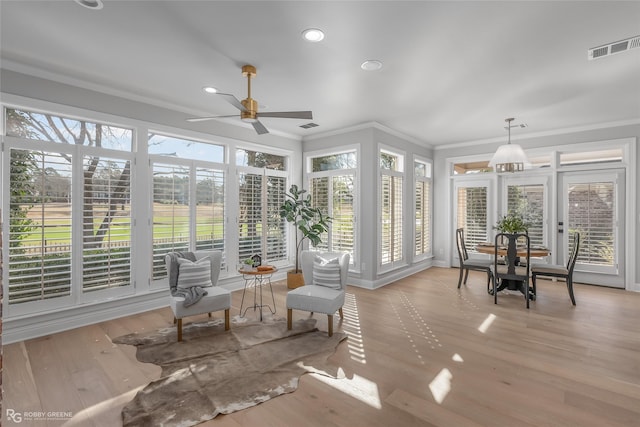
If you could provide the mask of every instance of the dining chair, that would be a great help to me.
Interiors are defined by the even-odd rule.
[[[535,298],[535,287],[531,293],[529,287],[530,261],[530,239],[527,233],[516,233],[512,234],[500,233],[495,236],[494,249],[494,267],[496,287],[499,283],[500,290],[506,287],[510,289],[518,289],[524,294],[526,303],[527,310],[529,307],[529,300]],[[506,253],[504,257],[506,264],[499,264],[500,252],[506,240],[507,244]],[[526,248],[526,257],[522,257],[522,250],[519,257],[518,246],[518,242],[523,242]],[[497,300],[498,288],[494,293],[494,303],[497,304]],[[519,265],[519,261],[523,258],[525,258],[523,265]]]
[[[491,261],[474,260],[470,260],[468,255],[464,238],[464,228],[458,228],[456,231],[456,238],[457,248],[460,265],[459,279],[457,287],[460,288],[463,282],[466,286],[468,275],[470,270],[477,271],[483,271],[487,273],[487,292],[490,293],[491,289],[490,284],[493,284],[493,288],[495,288],[495,284]]]
[[[573,249],[566,265],[542,264],[533,265],[531,269],[533,290],[536,291],[536,280],[538,276],[561,278],[565,279],[568,291],[571,301],[574,306],[576,305],[573,289],[573,274],[575,265],[579,251],[580,243],[580,234],[576,231],[574,234],[574,244]]]

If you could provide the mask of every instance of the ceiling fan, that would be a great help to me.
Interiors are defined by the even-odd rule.
[[[290,118],[299,119],[312,119],[312,111],[269,112],[261,113],[258,112],[258,102],[251,97],[251,79],[256,76],[256,68],[251,65],[244,65],[242,68],[242,75],[247,77],[248,89],[248,94],[246,99],[239,101],[234,95],[225,93],[216,92],[216,95],[221,96],[228,102],[240,110],[240,117],[242,121],[251,123],[257,133],[261,134],[270,133],[267,129],[259,120],[260,117]],[[235,117],[238,115],[229,115],[225,116],[214,116],[208,117],[188,118],[187,121],[191,122],[195,122],[227,117]]]

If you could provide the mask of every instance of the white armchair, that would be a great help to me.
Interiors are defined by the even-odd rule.
[[[349,253],[340,253],[303,251],[301,255],[301,264],[305,285],[288,292],[286,299],[287,311],[287,322],[288,330],[292,328],[292,309],[328,314],[328,335],[333,336],[333,316],[337,310],[341,318],[343,318],[342,308],[344,304],[350,257]]]
[[[211,285],[202,288],[208,293],[201,297],[197,302],[189,306],[185,306],[185,297],[170,295],[170,305],[174,315],[174,323],[177,323],[177,337],[178,341],[182,341],[182,319],[186,317],[207,313],[211,318],[211,312],[225,310],[225,330],[229,330],[230,319],[231,295],[230,291],[224,288],[217,286],[221,265],[222,255],[221,251],[193,251],[196,261],[200,260],[208,256],[210,259]],[[180,253],[170,253],[165,256],[165,262],[171,287],[172,286],[180,285],[180,266],[176,259],[185,257]],[[177,280],[177,284],[171,282]],[[173,270],[177,267],[177,271]]]

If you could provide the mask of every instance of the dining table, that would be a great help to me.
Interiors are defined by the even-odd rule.
[[[517,283],[512,280],[502,280],[500,284],[497,287],[497,291],[499,292],[505,289],[512,290],[518,290],[524,294],[526,292],[522,283]],[[533,258],[541,258],[549,256],[552,252],[544,246],[532,245],[529,250],[529,255]],[[494,243],[490,242],[484,242],[476,244],[476,252],[492,255],[496,255],[496,248]],[[516,251],[517,258],[523,257],[527,256],[527,246],[517,246]],[[507,245],[500,245],[497,249],[497,256],[507,256]],[[535,295],[531,289],[529,289],[529,298],[535,301]],[[495,291],[491,290],[489,294],[493,295]],[[515,262],[518,263],[518,258]]]
[[[531,246],[530,252],[530,256],[536,258],[549,256],[551,252],[548,248],[541,246]],[[479,243],[476,247],[477,252],[486,254],[495,255],[495,247],[494,243],[485,242],[487,243]],[[527,248],[524,246],[517,246],[517,257],[527,257]],[[503,256],[507,255],[507,246],[498,246],[498,255]]]

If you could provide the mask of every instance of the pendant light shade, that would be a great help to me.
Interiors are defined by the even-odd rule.
[[[527,156],[521,146],[517,144],[511,144],[510,139],[511,122],[514,118],[505,119],[509,133],[508,144],[500,146],[493,156],[489,164],[489,166],[494,168],[495,171],[499,173],[506,172],[519,172],[524,170],[529,163]]]

